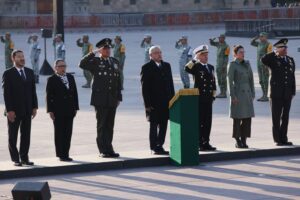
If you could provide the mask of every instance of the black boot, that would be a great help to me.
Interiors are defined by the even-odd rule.
[[[247,144],[246,143],[246,137],[241,137],[241,141],[243,148],[249,148]]]
[[[234,138],[236,139],[236,143],[235,147],[238,148],[243,148],[243,145],[240,139],[241,138]]]

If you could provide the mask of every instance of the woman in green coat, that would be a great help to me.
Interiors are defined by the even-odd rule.
[[[246,141],[247,138],[251,136],[251,118],[254,117],[254,112],[253,101],[255,97],[255,91],[254,87],[253,74],[249,61],[244,60],[244,54],[245,52],[243,46],[239,45],[235,46],[233,50],[235,59],[229,64],[228,69],[228,81],[230,97],[230,117],[233,118],[233,136],[236,140],[236,148],[248,148]]]

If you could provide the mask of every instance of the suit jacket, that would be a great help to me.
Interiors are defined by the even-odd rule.
[[[141,67],[142,69],[140,74],[141,76],[142,93],[144,101],[145,108],[151,107],[154,109],[150,112],[146,112],[147,119],[150,121],[158,121],[169,118],[169,110],[168,108],[169,102],[174,95],[175,91],[174,92],[174,87],[172,75],[171,68],[170,64],[166,62],[161,61],[161,67],[158,67],[155,62],[152,60]]]
[[[92,86],[91,105],[95,106],[108,107],[117,107],[119,101],[122,101],[121,86],[121,78],[119,68],[119,62],[115,58],[111,57],[108,58],[109,64],[104,59],[99,57],[95,57],[95,54],[91,52],[84,57],[81,61],[79,65],[80,68],[90,71],[93,76]]]
[[[269,97],[272,98],[290,98],[295,95],[296,91],[295,72],[295,63],[293,58],[288,56],[285,57],[287,58],[282,58],[279,56],[274,53],[276,52],[272,52],[263,56],[261,60],[263,64],[269,67],[271,73],[270,74],[270,78]]]
[[[2,82],[3,92],[6,112],[14,111],[17,117],[21,117],[29,115],[32,115],[32,111],[34,108],[38,109],[38,102],[37,98],[35,82],[33,70],[32,70],[24,66],[25,77],[26,75],[26,80],[23,80],[18,70],[14,67],[5,71],[3,75]]]
[[[77,89],[74,77],[70,74],[66,75],[68,79],[69,85],[69,89],[65,86],[60,77],[55,74],[48,78],[46,89],[46,98],[47,112],[52,112],[57,116],[74,116],[75,112],[75,111],[79,110],[78,97]]]
[[[213,101],[215,97],[216,91],[216,86],[214,72],[214,68],[212,65],[208,64],[207,65],[209,69],[209,70],[199,62],[194,60],[188,63],[185,67],[185,71],[186,71],[194,76],[195,84],[194,83],[194,88],[198,88],[199,90],[199,100],[202,101]]]

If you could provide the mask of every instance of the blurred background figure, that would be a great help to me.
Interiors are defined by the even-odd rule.
[[[1,41],[1,42],[5,44],[4,50],[5,52],[4,57],[5,55],[5,65],[6,69],[8,69],[12,67],[13,67],[13,63],[11,57],[11,53],[13,52],[14,48],[14,44],[11,38],[11,35],[8,31],[3,38],[3,36],[0,37]]]
[[[149,50],[153,45],[152,42],[152,36],[148,34],[147,33],[144,37],[144,39],[142,41],[140,46],[142,47],[140,48],[144,48],[144,52],[145,56],[144,63],[148,63],[150,61]]]
[[[89,53],[93,51],[93,46],[89,41],[89,36],[87,35],[83,35],[82,40],[80,37],[76,42],[77,46],[82,48],[82,57],[83,57]],[[91,87],[92,75],[88,70],[83,70],[83,73],[86,80],[86,84],[82,85],[83,88],[89,88]]]
[[[65,57],[66,51],[64,43],[62,39],[62,34],[57,34],[54,39],[54,43],[53,43],[55,50],[55,54],[54,56],[55,60],[60,59],[65,60]]]
[[[123,73],[124,68],[125,58],[126,58],[125,51],[126,50],[125,46],[122,42],[122,40],[121,36],[116,36],[114,40],[114,44],[112,44],[113,50],[113,57],[119,61],[119,67],[121,78],[121,83],[122,91],[124,88],[124,71]]]
[[[187,36],[182,36],[175,44],[175,48],[178,49],[179,55],[179,68],[181,80],[185,89],[190,87],[190,81],[188,73],[184,70],[185,66],[192,58],[192,51],[191,46],[188,45],[188,40]]]
[[[32,68],[34,72],[35,79],[35,83],[39,83],[39,58],[41,51],[41,47],[39,45],[38,39],[38,35],[36,34],[30,35],[27,41],[29,45],[30,43],[30,58],[32,66]]]

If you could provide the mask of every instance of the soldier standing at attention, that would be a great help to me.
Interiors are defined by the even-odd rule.
[[[287,47],[288,39],[285,38],[280,40],[274,44],[275,49],[276,50],[263,56],[261,60],[264,65],[268,66],[271,72],[269,94],[271,106],[272,115],[273,131],[273,137],[275,142],[278,146],[289,145],[293,145],[291,141],[290,143],[287,136],[289,119],[289,114],[292,100],[296,93],[295,68],[295,63],[293,58],[287,55]]]
[[[83,57],[89,53],[93,51],[93,46],[89,41],[89,36],[87,35],[83,35],[82,40],[82,42],[80,37],[76,42],[77,46],[82,48],[82,57]],[[83,88],[90,88],[92,77],[91,73],[87,70],[83,70],[83,73],[86,80],[86,84],[81,87]]]
[[[10,69],[9,68],[13,67],[13,61],[12,63],[11,55],[14,49],[14,44],[12,40],[11,39],[11,35],[8,31],[5,35],[5,39],[2,35],[1,38],[0,36],[1,42],[5,44],[5,65],[6,69]]]
[[[257,69],[259,76],[259,82],[261,86],[263,94],[263,96],[256,101],[264,101],[262,102],[268,101],[267,93],[268,93],[269,72],[269,70],[261,61],[262,56],[263,56],[268,53],[272,52],[272,44],[268,42],[267,37],[267,33],[265,32],[261,32],[259,35],[251,40],[251,45],[255,47],[257,47]],[[261,41],[257,41],[258,38]]]
[[[41,52],[41,48],[38,41],[38,35],[34,34],[28,37],[27,43],[30,44],[30,56],[33,72],[34,70],[35,82],[35,83],[39,83],[39,57]]]
[[[66,51],[64,43],[62,39],[62,34],[57,34],[55,38],[54,39],[55,55],[55,60],[60,59],[65,60],[65,52],[66,54],[65,50]]]
[[[188,73],[194,74],[195,81],[194,88],[198,88],[200,93],[199,98],[199,151],[214,151],[217,149],[210,145],[210,136],[212,121],[212,109],[213,101],[215,100],[216,88],[214,70],[214,66],[208,64],[208,45],[202,45],[193,50],[194,55],[195,53],[195,59],[186,64],[185,69]]]
[[[188,73],[184,70],[185,66],[192,58],[192,50],[191,46],[188,45],[188,41],[187,36],[182,36],[182,38],[175,43],[175,48],[179,50],[180,57],[179,60],[179,67],[181,79],[183,84],[184,88],[189,88],[190,86],[190,81]]]
[[[222,33],[219,37],[219,41],[217,42],[214,40],[217,38],[209,39],[210,43],[210,45],[217,47],[217,61],[216,68],[218,83],[220,90],[220,94],[215,97],[218,98],[227,98],[226,92],[227,90],[227,71],[228,57],[230,52],[230,48],[228,44],[225,41],[225,35],[223,34]]]
[[[119,104],[122,100],[121,87],[121,81],[119,69],[119,62],[114,57],[110,57],[111,51],[111,39],[107,38],[104,38],[96,44],[97,50],[88,54],[84,57],[82,59],[79,65],[80,68],[90,71],[93,76],[92,86],[91,105],[95,107],[96,116],[97,122],[97,143],[99,151],[102,157],[106,158],[111,157],[119,157],[119,154],[115,152],[112,145],[114,124],[115,118],[116,110]]]
[[[152,40],[152,36],[148,34],[147,33],[142,41],[140,46],[142,47],[140,48],[144,48],[145,57],[144,62],[147,63],[150,61],[149,50],[153,45],[151,41]]]
[[[125,60],[126,56],[125,55],[125,46],[126,45],[122,44],[122,40],[121,36],[116,36],[114,40],[115,43],[112,45],[113,49],[113,57],[119,61],[119,69],[121,76],[121,81],[122,89],[123,91],[124,79],[124,72],[123,74]]]

